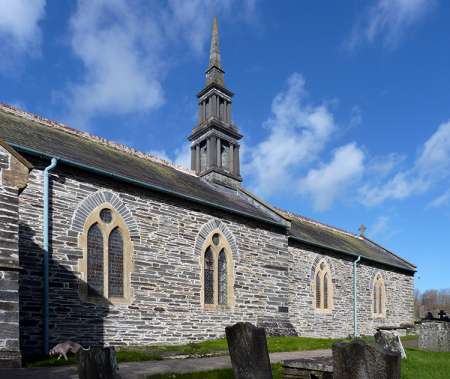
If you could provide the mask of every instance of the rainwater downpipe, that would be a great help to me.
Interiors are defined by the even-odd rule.
[[[357,264],[360,260],[362,256],[357,256],[359,257],[354,261],[353,262],[353,313],[354,333],[354,338],[360,337],[359,336],[358,324],[357,309]]]
[[[43,315],[43,354],[47,355],[49,351],[49,174],[51,170],[55,168],[58,162],[56,158],[51,158],[51,164],[44,169],[44,195],[43,218],[43,276],[44,286],[43,300],[44,304]]]

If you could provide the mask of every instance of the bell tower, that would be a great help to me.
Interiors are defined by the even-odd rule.
[[[238,187],[242,179],[240,175],[239,148],[239,141],[242,137],[237,128],[232,121],[231,108],[233,93],[225,87],[224,78],[224,71],[221,64],[219,45],[219,39],[217,18],[215,16],[213,24],[209,63],[206,73],[206,80],[205,87],[197,94],[199,109],[198,123],[189,137],[191,144],[191,167],[197,174],[214,183],[230,187]]]

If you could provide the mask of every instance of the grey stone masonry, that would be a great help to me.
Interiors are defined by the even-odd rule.
[[[294,242],[289,248],[290,254],[293,260],[290,272],[290,303],[289,316],[294,326],[300,335],[315,337],[326,337],[335,338],[346,337],[354,334],[353,313],[353,292],[352,285],[353,275],[351,259],[336,255],[317,248],[308,247]],[[398,272],[385,268],[365,263],[357,265],[357,312],[359,323],[359,330],[361,335],[373,335],[378,327],[385,326],[397,326],[401,324],[413,322],[413,301],[414,279],[412,275]],[[315,309],[314,303],[313,279],[315,266],[321,258],[325,258],[331,269],[333,297],[333,304],[330,312],[322,312]],[[385,283],[386,293],[385,315],[381,316],[374,315],[373,308],[373,280],[378,271],[382,274]]]
[[[444,321],[430,321],[428,322],[423,322],[419,327],[419,348],[425,350],[441,352],[450,352],[450,322]]]
[[[57,165],[51,174],[50,221],[50,347],[65,340],[73,340],[84,345],[139,345],[159,343],[181,343],[223,337],[225,326],[241,321],[257,324],[259,319],[271,319],[288,320],[288,279],[289,253],[286,232],[280,228],[264,226],[259,223],[152,192],[139,189]],[[91,200],[95,203],[106,196],[115,205],[115,209],[122,215],[129,229],[132,245],[131,302],[122,304],[90,303],[80,298],[80,261],[84,255],[80,243],[82,215],[87,218]],[[35,169],[31,172],[28,187],[20,194],[20,253],[23,264],[23,277],[21,288],[21,343],[24,354],[29,355],[38,352],[41,345],[42,328],[41,321],[42,287],[40,279],[42,270],[42,170],[49,162],[33,161]],[[201,302],[201,246],[195,242],[203,237],[203,231],[213,224],[228,238],[232,252],[232,277],[235,300],[228,308],[205,309]]]
[[[12,172],[21,164],[10,152],[0,145],[0,367],[20,367],[21,363],[21,358],[19,342],[19,270],[18,239],[19,225],[18,221],[19,215],[17,179],[21,176],[20,169],[19,172]]]

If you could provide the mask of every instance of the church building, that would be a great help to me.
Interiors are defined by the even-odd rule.
[[[6,105],[0,105],[0,366],[19,366],[23,357],[45,353],[56,344],[70,339],[85,345],[138,345],[183,343],[223,337],[225,326],[244,320],[265,327],[268,334],[320,337],[342,337],[371,334],[380,326],[396,326],[413,321],[413,295],[415,266],[361,234],[356,235],[271,206],[243,187],[240,169],[240,142],[243,137],[232,117],[233,94],[226,86],[219,48],[218,21],[214,20],[209,62],[204,88],[197,94],[199,111],[198,120],[189,137],[191,144],[191,170],[183,169],[160,159]]]

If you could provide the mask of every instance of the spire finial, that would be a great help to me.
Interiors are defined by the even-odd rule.
[[[219,40],[218,25],[217,16],[215,16],[213,22],[212,34],[210,52],[210,57],[208,69],[214,66],[220,69],[222,68],[221,65],[220,61]]]

